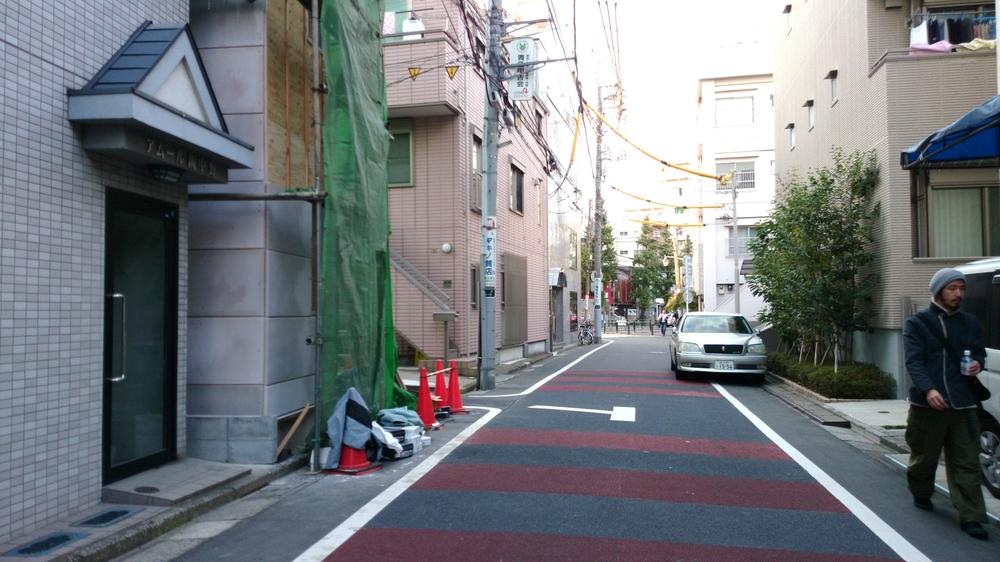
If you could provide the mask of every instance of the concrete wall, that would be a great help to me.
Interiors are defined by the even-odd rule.
[[[315,333],[312,297],[312,254],[311,205],[303,202],[212,202],[191,202],[191,311],[189,323],[193,344],[190,350],[189,413],[192,432],[189,442],[191,455],[218,461],[272,463],[277,440],[277,418],[295,412],[313,399],[314,352],[304,342]],[[284,67],[288,57],[301,59],[305,13],[298,1],[274,0],[263,3],[221,3],[205,0],[192,3],[191,26],[231,133],[256,147],[253,168],[231,172],[228,185],[191,186],[191,192],[274,193],[304,183],[312,151],[302,145],[313,137],[300,126],[286,127],[311,114],[311,105],[304,105],[299,95],[312,77],[303,75],[301,63]],[[285,53],[288,43],[298,48]]]
[[[91,1],[83,11],[66,4],[5,3],[0,21],[0,64],[4,74],[0,90],[0,314],[0,543],[55,519],[97,505],[101,496],[105,231],[105,195],[108,188],[143,194],[179,206],[177,446],[184,455],[187,352],[187,209],[183,188],[156,184],[143,169],[110,158],[88,154],[81,147],[80,131],[67,122],[66,90],[81,88],[146,19],[159,23],[185,22],[188,14],[188,0],[136,0],[123,11],[119,2]]]

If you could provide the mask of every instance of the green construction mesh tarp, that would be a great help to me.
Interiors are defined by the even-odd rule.
[[[395,384],[397,360],[392,314],[390,267],[388,249],[389,223],[386,167],[389,137],[386,127],[386,98],[379,33],[383,15],[381,1],[324,1],[321,16],[321,30],[325,61],[325,75],[329,88],[323,122],[324,187],[329,194],[324,209],[319,310],[323,343],[319,368],[318,414],[325,422],[339,398],[350,387],[357,389],[373,412],[383,408],[416,403],[411,395]]]

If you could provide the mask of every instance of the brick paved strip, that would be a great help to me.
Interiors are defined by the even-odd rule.
[[[662,560],[703,560],[724,561],[747,560],[780,560],[784,562],[871,562],[895,559],[869,556],[790,550],[643,540],[574,536],[557,534],[468,531],[449,531],[432,529],[365,528],[356,534],[336,552],[327,557],[325,561],[357,561],[370,562],[375,557],[388,560],[588,560],[627,560],[631,561]]]
[[[605,449],[621,449],[643,451],[705,455],[723,457],[738,457],[790,461],[789,457],[777,446],[769,442],[754,442],[692,438],[607,432],[586,432],[559,430],[538,430],[483,428],[465,442],[470,445],[515,445]]]
[[[517,465],[441,464],[414,484],[414,489],[454,490],[579,495],[689,503],[836,513],[848,513],[847,509],[819,484],[812,482],[796,482],[780,480],[760,480],[741,478],[614,469]]]
[[[643,394],[664,395],[709,398],[722,398],[716,391],[686,390],[632,386],[593,385],[579,384],[559,384],[560,378],[556,379],[537,390],[541,392],[589,392],[612,393]]]

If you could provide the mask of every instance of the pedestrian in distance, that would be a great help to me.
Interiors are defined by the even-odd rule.
[[[911,450],[907,471],[907,482],[915,507],[929,511],[935,509],[931,500],[939,457],[943,448],[950,499],[957,509],[962,530],[974,538],[985,540],[989,536],[982,524],[987,522],[978,457],[980,427],[978,413],[981,401],[989,397],[988,391],[977,379],[985,353],[978,322],[974,316],[960,310],[965,294],[966,286],[964,274],[952,268],[943,268],[932,276],[929,287],[932,298],[929,307],[907,318],[903,332],[905,361],[912,383],[909,393],[909,408],[905,438]],[[963,355],[969,355],[972,360],[963,362]]]
[[[665,337],[668,323],[668,315],[666,311],[662,311],[658,317],[658,321],[661,333]]]

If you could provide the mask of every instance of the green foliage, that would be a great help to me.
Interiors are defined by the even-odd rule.
[[[606,221],[606,216],[602,211],[600,215],[602,226],[601,230],[602,266],[602,282],[605,287],[611,282],[617,280],[617,270],[618,266],[613,226]],[[584,294],[591,293],[593,289],[591,275],[594,270],[593,248],[594,242],[592,221],[587,230],[587,235],[581,239],[581,281]]]
[[[760,225],[758,236],[747,244],[754,260],[754,270],[746,277],[752,293],[765,299],[766,305],[760,316],[761,321],[771,323],[783,340],[803,346],[811,345],[834,349],[835,364],[848,332],[866,327],[871,315],[871,300],[879,279],[867,267],[873,260],[874,225],[879,215],[878,205],[870,205],[870,194],[878,182],[879,172],[874,152],[844,154],[839,148],[832,151],[832,166],[813,169],[805,179],[794,177],[785,183],[770,218]]]
[[[851,363],[842,365],[835,371],[833,365],[825,364],[815,366],[809,363],[799,363],[796,357],[780,352],[768,353],[768,370],[776,375],[794,382],[828,398],[849,399],[889,399],[894,397],[895,383],[893,379],[873,365],[865,363]]]
[[[667,298],[671,287],[674,283],[675,275],[672,257],[673,253],[673,242],[666,228],[644,223],[637,243],[638,247],[633,260],[631,294],[639,310],[646,310],[656,298]]]

